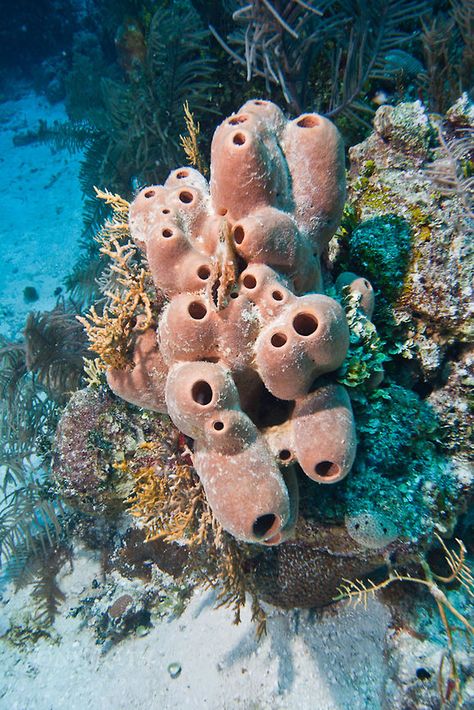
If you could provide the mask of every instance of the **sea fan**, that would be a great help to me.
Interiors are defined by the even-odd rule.
[[[217,86],[215,62],[207,48],[209,33],[202,25],[196,12],[190,8],[185,12],[173,5],[169,8],[161,8],[152,16],[146,38],[146,60],[126,82],[103,77],[101,84],[102,99],[105,109],[100,120],[93,125],[90,139],[87,143],[80,171],[81,186],[86,196],[84,213],[83,252],[77,265],[67,281],[68,289],[84,301],[89,301],[94,294],[98,263],[96,250],[90,248],[92,238],[104,220],[107,212],[102,203],[92,197],[93,186],[98,185],[130,197],[138,185],[157,182],[165,178],[170,166],[182,162],[183,158],[179,136],[185,132],[184,103],[202,120],[216,111],[211,97]]]
[[[110,123],[109,130],[110,140],[106,156],[118,172],[122,184],[118,185],[107,180],[109,188],[128,194],[130,190],[130,179],[132,175],[145,182],[154,181],[164,177],[170,166],[179,161],[180,151],[179,135],[185,130],[183,104],[187,101],[192,112],[204,117],[214,110],[209,100],[210,94],[217,88],[214,76],[215,62],[205,50],[209,34],[200,24],[199,18],[193,10],[178,14],[178,10],[173,6],[168,9],[160,8],[152,18],[146,40],[146,60],[136,79],[128,83],[104,80],[102,85],[104,101]]]
[[[213,34],[235,61],[246,66],[248,80],[253,76],[264,76],[269,91],[271,84],[280,87],[287,102],[296,113],[315,107],[320,112],[333,118],[342,114],[358,121],[363,121],[362,115],[371,111],[361,99],[370,79],[387,78],[384,69],[385,58],[388,53],[405,45],[415,35],[403,30],[427,8],[427,2],[416,0],[388,0],[382,5],[376,0],[324,0],[320,2],[252,0],[249,4],[243,0],[235,0],[232,5],[234,21],[240,26],[224,41],[213,29]]]
[[[444,135],[442,127],[438,125],[438,138],[442,156],[429,165],[425,171],[440,192],[444,195],[456,195],[461,201],[465,209],[466,226],[472,234],[474,215],[474,177],[468,172],[474,158],[474,129],[470,128],[455,129],[449,136]]]
[[[19,575],[19,569],[23,569],[30,555],[44,554],[47,549],[58,541],[62,530],[60,519],[60,512],[52,494],[37,475],[35,469],[24,466],[22,474],[23,480],[22,484],[9,491],[1,502],[0,521],[0,563],[16,561],[11,566]]]
[[[35,621],[45,627],[49,626],[53,623],[61,604],[65,600],[65,596],[60,588],[57,581],[57,576],[66,561],[71,563],[72,555],[71,549],[66,544],[60,544],[49,548],[43,555],[37,558],[37,563],[31,572],[34,578],[32,582],[32,597],[36,602],[37,606],[35,614]]]
[[[25,343],[25,362],[28,371],[34,373],[38,382],[43,386],[53,400],[63,403],[67,400],[69,395],[79,387],[81,381],[83,369],[83,359],[88,353],[84,332],[77,320],[75,310],[67,309],[64,303],[60,303],[50,312],[32,312],[28,315],[24,331]]]
[[[83,338],[82,331],[73,314],[62,303],[50,313],[30,314],[27,324],[24,343],[1,342],[0,353],[0,435],[3,443],[0,459],[4,474],[0,502],[0,564],[12,579],[18,579],[38,556],[44,556],[49,548],[57,543],[63,531],[64,509],[49,478],[49,458],[51,454],[51,441],[61,412],[57,401],[65,402],[68,393],[78,386],[82,371]]]

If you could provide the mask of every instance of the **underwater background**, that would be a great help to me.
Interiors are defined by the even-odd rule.
[[[179,707],[223,709],[474,708],[472,448],[473,318],[474,5],[471,0],[303,0],[149,0],[21,0],[0,15],[0,182],[3,199],[0,310],[1,470],[0,517],[0,709]],[[323,323],[329,336],[309,350]],[[294,131],[323,138],[291,139]],[[182,326],[181,302],[192,322]]]

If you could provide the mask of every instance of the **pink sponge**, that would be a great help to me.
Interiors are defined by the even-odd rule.
[[[210,186],[202,175],[188,166],[173,171],[163,186],[146,187],[136,197],[129,212],[132,237],[145,253],[156,288],[169,300],[159,317],[156,332],[148,331],[136,339],[133,370],[107,372],[109,385],[121,397],[136,404],[168,413],[178,428],[194,440],[194,463],[212,509],[222,526],[239,539],[276,545],[290,535],[296,520],[297,499],[293,463],[297,461],[308,476],[321,483],[335,483],[348,473],[354,460],[356,445],[355,429],[349,398],[344,388],[329,381],[345,359],[349,343],[349,331],[343,309],[337,301],[323,294],[320,257],[339,222],[345,197],[343,145],[335,125],[317,114],[306,114],[288,122],[278,107],[268,101],[254,100],[247,103],[217,128],[212,144]],[[372,308],[370,285],[361,281],[367,308]],[[356,276],[345,279],[351,285]]]

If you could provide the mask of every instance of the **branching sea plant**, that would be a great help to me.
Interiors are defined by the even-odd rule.
[[[118,66],[110,67],[107,76],[99,73],[102,65],[97,66],[91,78],[99,87],[101,107],[94,104],[69,121],[52,125],[41,124],[33,139],[50,142],[54,147],[83,152],[79,177],[84,196],[84,228],[81,243],[81,254],[66,282],[67,289],[76,299],[88,304],[97,296],[97,279],[100,275],[103,263],[93,238],[108,214],[105,202],[95,200],[93,185],[108,185],[111,190],[130,198],[139,185],[156,183],[164,179],[170,166],[183,162],[181,137],[189,126],[182,109],[184,103],[203,121],[217,112],[215,95],[218,87],[215,59],[209,51],[210,35],[190,3],[171,2],[134,7],[134,11],[143,14],[140,24],[143,28],[144,53],[133,72],[122,71]],[[68,82],[70,93],[83,96],[83,75],[79,73],[80,80]],[[109,22],[111,13],[118,19],[122,10],[125,17],[130,10],[116,6],[103,22]]]
[[[306,110],[316,110],[332,118],[342,115],[360,122],[372,111],[363,99],[371,80],[386,79],[385,58],[390,51],[405,46],[413,37],[413,31],[405,31],[408,23],[417,20],[428,4],[418,0],[389,0],[382,6],[375,0],[364,2],[357,0],[323,0],[319,2],[296,0],[251,0],[234,0],[232,17],[237,26],[225,41],[211,26],[214,35],[221,45],[236,63],[245,66],[248,81],[255,76],[264,76],[269,94],[272,86],[279,88],[292,111],[300,113]]]
[[[338,590],[338,594],[333,601],[347,599],[356,606],[362,604],[366,609],[369,599],[395,582],[402,582],[419,585],[427,589],[435,601],[446,635],[447,647],[442,654],[438,674],[438,687],[443,707],[454,702],[456,708],[462,707],[462,685],[456,658],[455,633],[460,631],[465,633],[470,641],[474,636],[474,627],[466,616],[456,608],[440,585],[448,585],[457,582],[470,600],[474,598],[474,579],[466,561],[466,549],[461,540],[456,539],[458,550],[448,548],[442,539],[436,534],[435,536],[441,546],[449,571],[447,575],[436,575],[424,557],[419,559],[423,573],[421,577],[391,569],[386,579],[375,584],[372,580],[352,580],[344,579]],[[445,677],[445,665],[449,667]]]
[[[371,388],[375,377],[380,377],[383,373],[383,364],[390,359],[384,348],[385,344],[378,335],[376,327],[364,313],[361,307],[361,294],[353,293],[346,286],[343,290],[342,304],[345,310],[350,332],[350,345],[345,361],[337,373],[337,381],[349,388],[350,395],[354,398],[363,397],[367,387]]]
[[[213,26],[209,28],[219,43],[234,61],[246,67],[246,78],[249,82],[255,75],[265,78],[266,89],[270,93],[271,83],[280,86],[286,100],[298,113],[300,98],[296,84],[296,79],[299,73],[308,73],[314,54],[314,46],[317,41],[317,31],[313,26],[314,16],[321,17],[323,12],[311,2],[292,0],[288,2],[269,2],[269,0],[255,0],[251,3],[244,0],[237,0],[233,5],[232,18],[239,28],[229,36],[229,44],[223,40]]]
[[[91,195],[92,185],[99,183],[109,185],[111,189],[129,196],[137,185],[145,183],[153,184],[164,178],[170,166],[182,161],[180,137],[186,127],[181,106],[187,101],[190,110],[205,118],[214,111],[210,97],[216,86],[214,75],[215,63],[206,49],[209,33],[201,24],[199,18],[191,7],[184,12],[174,4],[167,8],[160,7],[150,19],[144,40],[146,49],[144,60],[137,71],[122,81],[103,78],[101,85],[104,108],[104,120],[92,126],[95,135],[87,145],[81,168],[81,182],[86,195]],[[90,225],[89,236],[94,233],[103,214],[95,200],[86,202],[86,221]]]
[[[425,61],[427,69],[429,102],[433,109],[441,113],[445,112],[464,91],[472,90],[472,79],[474,68],[474,7],[471,0],[449,0],[449,11],[429,12],[422,19],[423,32],[421,36]]]
[[[441,194],[448,196],[456,195],[462,202],[464,206],[466,219],[472,223],[474,219],[474,171],[472,167],[474,159],[474,128],[463,128],[455,129],[451,135],[445,135],[442,125],[437,125],[439,147],[442,155],[424,170]]]
[[[265,614],[245,574],[246,547],[223,530],[210,509],[202,485],[193,469],[188,465],[177,465],[172,472],[157,473],[155,467],[142,469],[135,472],[135,489],[130,499],[131,513],[145,529],[147,541],[161,539],[169,542],[179,541],[190,549],[190,570],[199,585],[218,589],[217,605],[231,608],[234,613],[234,623],[240,623],[241,609],[245,605],[247,592],[252,596],[252,620],[256,622],[256,631],[259,638],[265,631]]]
[[[138,254],[138,248],[130,241],[127,218],[129,206],[128,202],[119,196],[96,189],[97,196],[112,208],[113,217],[105,223],[97,238],[100,244],[99,252],[107,258],[109,265],[102,275],[102,291],[106,300],[99,314],[93,305],[86,317],[78,316],[78,320],[84,327],[89,338],[91,350],[98,354],[103,369],[107,366],[122,369],[130,363],[132,337],[136,331],[145,331],[151,324],[153,319],[151,299],[147,289],[148,272],[143,266]]]
[[[27,319],[24,342],[15,343],[2,342],[0,349],[0,436],[3,444],[0,459],[3,474],[2,493],[0,501],[0,565],[12,580],[19,584],[25,580],[29,581],[34,570],[41,570],[41,561],[46,560],[50,550],[61,540],[65,532],[66,513],[50,476],[51,444],[62,408],[72,393],[81,385],[83,364],[82,359],[87,351],[83,333],[75,318],[73,305],[60,302],[51,312],[31,313]]]
[[[79,388],[83,374],[83,358],[87,356],[88,351],[83,330],[77,321],[75,310],[72,306],[67,306],[64,302],[60,302],[53,310],[48,312],[30,312],[27,318],[24,331],[25,364],[28,371],[35,374],[37,382],[42,385],[50,398],[59,403],[65,403],[72,392]]]
[[[185,153],[189,163],[195,167],[204,175],[208,175],[209,169],[202,156],[199,147],[200,124],[195,122],[194,117],[189,108],[188,102],[186,101],[183,106],[187,132],[187,136],[180,135],[180,143]]]

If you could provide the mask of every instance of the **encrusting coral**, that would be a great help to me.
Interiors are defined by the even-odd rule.
[[[129,223],[132,239],[145,254],[156,291],[169,302],[150,318],[149,303],[142,297],[143,315],[127,318],[127,359],[114,363],[99,350],[103,343],[93,326],[103,326],[94,311],[89,329],[93,348],[106,360],[108,385],[119,396],[136,405],[168,414],[181,432],[194,440],[193,462],[213,513],[225,530],[241,540],[276,545],[291,535],[297,515],[293,462],[298,462],[307,476],[323,484],[339,481],[350,471],[356,451],[355,427],[349,396],[335,374],[347,356],[350,332],[341,302],[323,293],[320,258],[339,223],[345,198],[345,173],[342,141],[333,123],[314,113],[287,120],[277,106],[267,101],[251,100],[218,127],[212,141],[210,185],[199,172],[189,167],[173,170],[164,184],[142,189],[130,206]],[[357,295],[359,309],[370,318],[374,293],[369,282],[352,274],[341,276],[339,287]],[[141,293],[146,293],[142,274]]]

